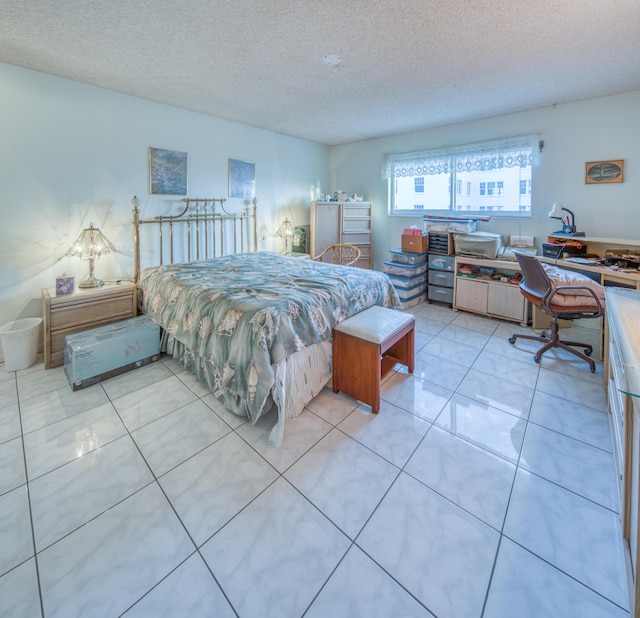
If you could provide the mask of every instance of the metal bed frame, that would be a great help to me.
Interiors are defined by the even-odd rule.
[[[228,254],[255,252],[257,248],[257,200],[254,198],[244,212],[229,212],[225,207],[226,198],[183,198],[184,209],[178,215],[159,215],[149,219],[140,219],[139,199],[135,195],[131,200],[133,219],[134,280],[138,283],[141,270],[140,237],[141,226],[150,224],[157,226],[159,254],[159,265],[163,265],[165,253],[168,247],[170,265],[174,263],[174,255],[177,249],[181,250],[180,262],[190,262],[204,260]],[[186,238],[184,233],[179,235],[180,247],[174,237],[174,228],[177,224],[180,229],[186,230]],[[165,239],[165,230],[168,230],[168,240]]]

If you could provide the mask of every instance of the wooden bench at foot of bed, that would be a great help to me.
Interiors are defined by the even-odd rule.
[[[398,363],[406,365],[410,374],[414,371],[414,334],[415,320],[414,316],[403,312],[379,306],[373,306],[339,323],[333,330],[333,392],[341,391],[371,406],[373,413],[378,413],[380,406],[380,389],[382,377]]]

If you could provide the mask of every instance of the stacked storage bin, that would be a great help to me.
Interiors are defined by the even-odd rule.
[[[434,301],[447,303],[451,308],[453,305],[454,278],[455,263],[453,233],[437,234],[429,232],[428,280],[428,290],[429,304]]]
[[[383,262],[385,270],[393,284],[399,296],[401,304],[401,309],[407,309],[427,299],[427,253],[414,253],[404,252],[400,249],[392,249],[391,254],[391,261]]]

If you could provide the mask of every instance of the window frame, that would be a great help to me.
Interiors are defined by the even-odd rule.
[[[533,168],[538,164],[538,155],[542,143],[537,135],[528,135],[456,146],[435,150],[393,154],[386,154],[382,177],[388,180],[388,215],[393,216],[421,216],[429,214],[448,216],[462,215],[485,216],[489,212],[496,217],[531,217],[531,205]],[[460,182],[470,184],[469,173],[480,172],[505,172],[505,178],[484,179],[485,189],[484,199],[505,196],[506,177],[508,168],[518,168],[520,176],[515,184],[515,190],[507,194],[518,200],[517,209],[495,209],[475,203],[477,210],[466,210],[469,194],[464,190],[458,195],[457,190]],[[449,193],[447,208],[429,208],[425,206],[419,209],[396,208],[395,200],[398,189],[397,178],[415,179],[424,176],[423,195],[429,195],[429,176],[440,177],[439,185],[448,179]],[[520,193],[521,182],[527,183],[528,192]],[[522,169],[530,169],[528,178],[522,178]],[[485,192],[490,181],[494,183],[492,193]],[[440,205],[447,201],[441,192]],[[463,173],[462,178],[458,178],[458,173]]]

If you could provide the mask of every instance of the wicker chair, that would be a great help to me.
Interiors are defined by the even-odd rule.
[[[346,266],[349,266],[353,264],[359,259],[361,252],[358,247],[350,244],[332,244],[325,248],[322,253],[312,259],[319,261],[327,261],[333,264],[338,264]],[[324,259],[327,254],[329,259]]]

